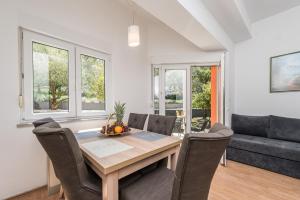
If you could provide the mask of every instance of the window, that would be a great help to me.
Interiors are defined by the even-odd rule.
[[[153,65],[152,70],[152,86],[153,108],[153,113],[169,116],[176,116],[177,118],[173,132],[175,133],[200,132],[217,122],[220,121],[222,112],[223,101],[221,100],[222,94],[221,86],[222,82],[221,76],[222,68],[216,65],[190,64],[163,64],[159,65]]]
[[[105,83],[104,78],[105,80],[104,73],[104,60],[97,58],[85,55],[80,55],[81,63],[81,85],[82,91],[81,95],[82,101],[82,110],[105,110]]]
[[[81,77],[77,81],[77,88],[81,88],[81,91],[77,95],[78,104],[77,105],[77,112],[79,116],[100,115],[105,114],[108,106],[107,97],[108,96],[107,87],[109,85],[107,79],[108,76],[107,63],[108,60],[107,55],[97,52],[89,50],[82,48],[76,48],[77,56],[77,70],[76,74]]]
[[[63,112],[69,112],[69,80],[68,76],[69,66],[69,54],[67,50],[53,47],[35,42],[32,43],[33,63],[33,112],[36,113]]]
[[[109,111],[110,105],[110,99],[108,93],[109,81],[109,55],[105,54],[67,42],[50,37],[24,30],[22,31],[23,37],[23,89],[22,93],[24,101],[23,108],[22,120],[28,121],[46,117],[63,118],[71,118],[106,115]]]

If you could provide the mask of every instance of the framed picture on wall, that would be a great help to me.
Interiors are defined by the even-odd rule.
[[[270,91],[271,93],[278,92],[283,92],[300,91],[300,52],[293,52],[295,53],[291,53],[277,56],[273,57],[270,58]]]

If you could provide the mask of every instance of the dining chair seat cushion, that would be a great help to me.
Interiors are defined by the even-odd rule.
[[[121,195],[120,193],[121,200],[171,200],[173,182],[174,180],[174,172],[166,168],[160,168],[146,175],[141,179],[139,179],[136,183],[132,184],[121,190]]]
[[[120,190],[127,187],[128,186],[134,183],[139,180],[142,176],[139,172],[134,172],[136,173],[133,173],[119,180],[119,188]]]
[[[143,176],[154,171],[155,170],[159,167],[160,162],[157,162],[153,163],[145,167],[140,170],[139,170],[141,175],[143,175]]]
[[[92,174],[89,179],[83,181],[82,183],[82,187],[83,189],[91,192],[96,194],[97,195],[102,196],[102,179],[96,175],[92,176]]]

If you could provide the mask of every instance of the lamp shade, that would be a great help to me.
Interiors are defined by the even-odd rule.
[[[128,46],[132,47],[136,47],[136,46],[140,45],[140,41],[139,26],[135,25],[132,25],[128,27]]]

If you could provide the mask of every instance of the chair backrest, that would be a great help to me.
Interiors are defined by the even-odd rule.
[[[68,199],[87,199],[83,197],[83,193],[81,189],[82,184],[88,180],[89,176],[81,151],[77,142],[74,135],[70,129],[65,128],[61,128],[59,124],[55,122],[50,122],[39,126],[33,130],[33,134],[34,133],[51,160],[53,165],[56,176],[60,180],[62,185],[64,189],[65,194]]]
[[[185,134],[179,155],[176,169],[174,183],[172,193],[172,200],[207,200],[211,183],[213,177],[217,167],[233,132],[231,130],[224,127],[225,128],[214,133],[192,134]]]
[[[129,116],[128,125],[130,128],[134,128],[142,130],[144,129],[145,122],[148,116],[148,114],[144,114],[130,113]]]
[[[226,130],[231,130],[231,129],[227,127],[220,123],[216,123],[213,125],[214,126],[210,128],[209,133],[213,133],[217,132],[221,130],[228,129]]]
[[[52,119],[54,118],[52,118],[48,117],[50,118],[45,118],[37,120],[33,122],[34,127],[37,127],[50,122],[54,122],[56,121]]]
[[[153,115],[149,115],[148,125],[147,129],[148,131],[157,133],[165,135],[171,135],[174,127],[175,125],[176,117],[174,116],[169,116]]]

